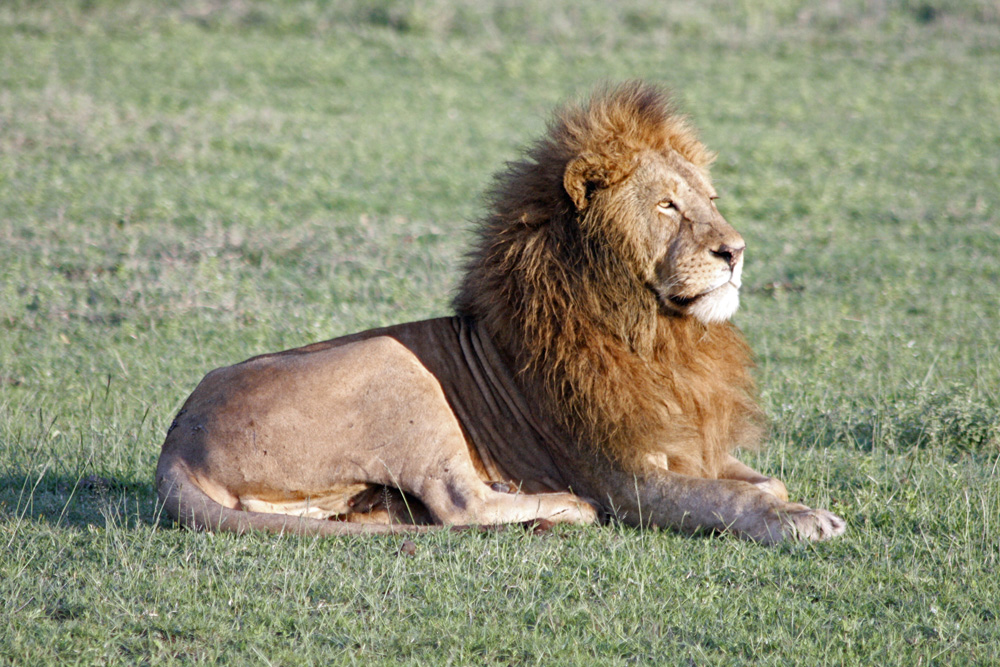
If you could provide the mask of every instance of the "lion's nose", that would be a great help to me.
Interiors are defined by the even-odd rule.
[[[745,244],[736,246],[731,246],[727,244],[723,243],[716,249],[711,252],[725,261],[728,265],[730,269],[734,269],[739,261],[745,248]]]

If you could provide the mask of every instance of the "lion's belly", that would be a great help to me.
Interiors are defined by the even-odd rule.
[[[300,498],[282,499],[272,497],[256,497],[251,494],[240,495],[238,499],[241,509],[253,512],[283,514],[320,519],[327,519],[341,516],[352,512],[350,500],[367,489],[369,484],[346,484],[332,487],[323,493]]]

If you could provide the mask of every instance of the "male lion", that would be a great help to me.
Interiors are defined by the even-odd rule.
[[[818,540],[842,534],[846,522],[829,512],[787,502],[784,484],[748,468],[729,454],[735,447],[756,445],[761,433],[746,343],[729,320],[737,306],[745,241],[719,214],[707,169],[711,155],[658,89],[634,82],[596,94],[588,105],[566,107],[524,159],[501,173],[454,303],[456,316],[377,329],[249,360],[207,374],[169,428],[157,469],[157,489],[167,514],[190,528],[335,534],[416,531],[431,525],[465,525],[539,521],[585,523],[609,516],[633,525],[724,531],[767,544],[790,538]]]

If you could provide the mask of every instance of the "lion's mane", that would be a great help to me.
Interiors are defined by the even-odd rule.
[[[694,318],[666,315],[641,277],[631,240],[642,233],[630,202],[598,197],[583,211],[578,210],[563,183],[568,164],[584,155],[595,165],[594,182],[608,186],[629,177],[644,151],[675,150],[695,165],[706,169],[713,157],[661,90],[639,82],[597,93],[588,104],[568,106],[555,116],[546,134],[526,155],[498,175],[490,199],[491,211],[478,225],[478,240],[468,258],[467,271],[453,302],[458,314],[474,318],[492,338],[516,372],[521,389],[582,446],[584,451],[604,455],[638,474],[653,460],[681,473],[714,478],[732,447],[756,445],[761,435],[760,412],[756,404],[749,349],[739,331],[729,323],[705,325]]]

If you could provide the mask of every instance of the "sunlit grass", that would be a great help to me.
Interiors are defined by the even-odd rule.
[[[299,3],[118,0],[50,3],[17,2],[0,5],[0,664],[164,663],[833,664],[988,664],[999,661],[1000,554],[1000,231],[996,186],[1000,178],[1000,15],[988,1],[727,3],[593,2],[389,2]],[[832,509],[849,520],[848,534],[833,543],[764,548],[727,538],[689,538],[617,527],[420,536],[410,557],[397,538],[318,540],[188,533],[160,521],[151,481],[162,433],[185,397],[207,370],[252,356],[378,325],[446,314],[467,238],[492,174],[542,131],[551,106],[606,81],[639,77],[670,84],[719,157],[713,169],[722,211],[748,239],[746,290],[737,320],[756,351],[762,402],[773,423],[769,448],[745,458],[786,481],[795,499]]]

